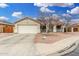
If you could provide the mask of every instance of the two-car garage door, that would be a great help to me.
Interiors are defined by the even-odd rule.
[[[33,26],[29,25],[26,26],[20,25],[18,27],[18,33],[39,33],[40,31],[40,26],[32,25]]]

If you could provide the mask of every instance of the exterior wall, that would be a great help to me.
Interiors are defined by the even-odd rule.
[[[72,26],[71,28],[71,32],[74,32],[74,28]]]
[[[6,33],[13,33],[13,26],[11,25],[5,25],[4,29],[3,27],[3,32]]]
[[[49,32],[64,32],[64,30],[65,26],[63,25],[50,25],[49,28]],[[46,32],[46,30],[45,25],[43,26],[41,26],[41,30],[42,32]]]
[[[73,26],[75,27],[70,27],[69,29],[70,31],[68,32],[79,32],[79,26]],[[74,30],[77,29],[77,31]]]
[[[7,24],[3,25],[5,24],[0,24],[0,33],[13,33],[13,25],[5,25]]]
[[[18,31],[17,27],[18,27],[16,23],[13,29],[15,29],[13,31],[15,32],[13,33],[18,33]]]
[[[78,28],[78,33],[79,31],[79,26]]]
[[[54,25],[53,28],[53,32],[64,32],[64,26],[63,25]],[[59,26],[59,28],[57,27]]]
[[[73,32],[79,32],[79,27],[74,27],[73,30]],[[77,29],[77,31],[74,30]]]
[[[28,19],[24,19],[26,20],[23,20],[19,22],[18,22],[15,24],[22,25],[38,25],[40,24],[36,22]]]
[[[0,33],[3,33],[3,29],[5,25],[0,24]]]
[[[53,27],[53,32],[57,32],[57,29],[55,24]]]
[[[61,26],[62,32],[65,32],[65,29],[64,31],[65,27],[64,25]]]

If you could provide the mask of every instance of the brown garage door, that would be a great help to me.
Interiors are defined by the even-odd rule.
[[[13,33],[13,26],[5,26],[3,32],[6,33]]]
[[[78,32],[78,28],[74,28],[74,32]]]

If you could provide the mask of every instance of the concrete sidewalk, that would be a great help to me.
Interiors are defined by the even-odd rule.
[[[55,53],[64,49],[67,47],[68,47],[78,40],[79,40],[79,36],[73,36],[66,38],[55,43],[51,44],[39,43],[36,44],[36,48],[40,55],[46,55]]]

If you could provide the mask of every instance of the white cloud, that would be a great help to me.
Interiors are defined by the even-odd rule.
[[[4,16],[0,16],[0,20],[7,20],[10,19]]]
[[[66,7],[73,6],[75,4],[71,3],[34,3],[34,6],[41,7],[43,7],[54,6]]]
[[[51,16],[58,17],[58,15],[56,14],[54,14]]]
[[[50,5],[46,3],[34,3],[34,6],[41,7],[48,7]]]
[[[13,12],[12,16],[15,17],[19,18],[20,17],[22,16],[22,12]]]
[[[72,3],[56,3],[55,6],[65,7],[69,7],[75,5]]]
[[[36,17],[32,18],[35,19],[36,19]]]
[[[60,15],[54,14],[51,16],[55,19],[59,19],[61,17],[59,16]]]
[[[67,10],[67,13],[72,14],[79,14],[79,7],[74,7],[76,8],[71,9],[71,11]]]
[[[49,9],[46,7],[41,7],[40,10],[42,12],[49,12],[51,13],[56,12]]]
[[[67,10],[67,13],[71,13],[71,11]]]
[[[71,17],[71,15],[67,14],[62,14],[62,16],[69,17]]]
[[[34,6],[40,7],[40,11],[45,12],[56,12],[51,10],[47,8],[50,6],[56,6],[65,7],[69,7],[75,5],[72,3],[34,3]]]
[[[71,10],[71,14],[79,14],[79,7],[76,7]]]
[[[69,7],[75,5],[72,3],[52,3],[54,4],[49,6],[56,6],[65,7]]]
[[[8,6],[8,5],[4,3],[0,3],[0,7],[3,8],[9,7]]]

